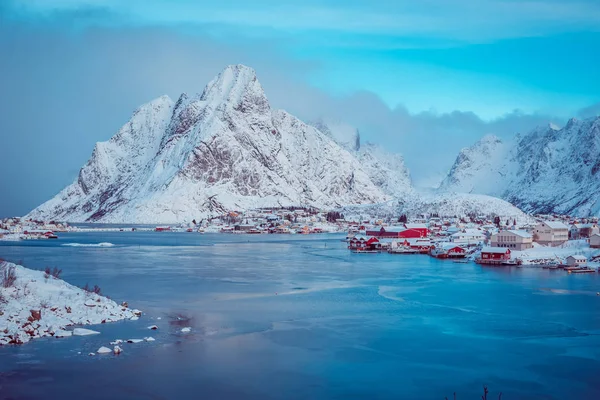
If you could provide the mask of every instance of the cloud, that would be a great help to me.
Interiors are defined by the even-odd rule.
[[[177,24],[219,25],[222,29],[254,31],[263,29],[284,32],[335,32],[349,34],[388,35],[407,37],[431,37],[446,41],[457,40],[471,43],[518,37],[543,35],[583,29],[600,30],[600,4],[594,0],[573,0],[568,2],[553,0],[508,1],[504,0],[426,0],[418,2],[403,0],[394,1],[382,0],[340,2],[336,0],[323,1],[309,0],[296,1],[258,0],[251,2],[243,0],[230,0],[215,2],[195,2],[184,0],[101,0],[11,0],[12,14],[19,17],[28,16],[42,18],[56,12],[103,8],[121,16],[126,23],[159,26],[169,26]]]
[[[89,157],[96,141],[107,140],[126,122],[136,107],[163,94],[176,98],[183,92],[201,92],[205,84],[228,64],[244,63],[255,68],[273,107],[284,108],[305,120],[328,116],[347,121],[360,129],[362,138],[384,145],[388,149],[403,153],[414,175],[421,183],[448,168],[461,147],[469,145],[484,134],[494,133],[505,137],[551,120],[548,116],[514,112],[491,121],[484,121],[471,112],[429,113],[412,114],[402,107],[391,108],[374,93],[363,91],[336,97],[306,83],[309,75],[319,67],[319,62],[298,60],[280,51],[280,43],[258,38],[234,43],[219,42],[199,29],[192,35],[154,27],[120,28],[90,28],[75,32],[55,24],[0,24],[0,52],[3,56],[0,99],[0,146],[5,173],[0,174],[0,216],[23,214],[55,194],[75,178],[79,169]],[[87,18],[95,18],[106,11],[98,8],[98,14],[87,12]]]
[[[600,116],[600,103],[597,103],[590,106],[583,108],[579,111],[577,115],[581,118],[587,118]]]

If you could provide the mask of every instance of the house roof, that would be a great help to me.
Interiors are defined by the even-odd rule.
[[[388,226],[386,227],[381,227],[387,232],[401,232],[405,230],[406,230],[404,226]],[[374,228],[373,230],[375,230]]]
[[[463,251],[467,251],[466,250],[459,246],[453,243],[440,243],[435,247],[440,248],[446,250],[457,248]]]
[[[508,232],[512,233],[518,236],[525,238],[532,238],[532,235],[528,232],[520,230],[509,230]]]
[[[483,247],[481,251],[483,253],[489,253],[504,254],[511,251],[507,248],[493,247]]]
[[[543,221],[542,223],[546,225],[552,229],[568,229],[568,226],[563,223],[559,221]]]
[[[592,228],[596,226],[596,224],[594,223],[587,223],[585,224],[573,224],[572,226],[576,227],[577,229]]]
[[[578,259],[586,259],[584,260],[588,259],[583,255],[572,255],[566,258],[568,258],[573,257],[571,258]]]
[[[405,225],[406,229],[426,229],[429,227],[425,224],[421,223],[406,223]]]
[[[421,245],[425,246],[430,245],[432,244],[430,239],[426,238],[404,238],[396,241],[402,243],[408,242],[411,245]]]

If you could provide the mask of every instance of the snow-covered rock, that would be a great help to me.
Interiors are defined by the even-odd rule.
[[[185,327],[181,329],[181,331],[182,333],[186,333],[191,332],[191,327]]]
[[[142,342],[145,340],[141,339],[129,339],[125,342],[129,343],[133,343],[133,344]]]
[[[152,325],[148,327],[148,329],[153,330],[157,330],[158,328],[158,326],[156,325]]]
[[[325,134],[284,111],[272,110],[254,71],[242,64],[228,67],[209,83],[200,95],[188,96],[184,94],[175,102],[163,96],[139,108],[128,122],[109,141],[96,144],[91,157],[81,170],[77,179],[55,197],[31,212],[29,219],[141,223],[174,223],[233,210],[278,206],[300,205],[324,208],[350,204],[375,203],[388,200],[388,196],[374,183],[356,157]]]
[[[98,334],[98,332],[82,328],[77,328],[70,331],[66,330],[66,326],[99,324],[103,322],[127,319],[134,315],[133,311],[116,303],[108,298],[89,292],[71,285],[62,280],[51,277],[46,279],[43,271],[37,271],[7,262],[0,262],[0,276],[4,276],[9,271],[13,271],[16,279],[12,285],[6,288],[0,285],[0,298],[4,299],[0,306],[0,327],[5,328],[0,331],[0,344],[14,343],[16,344],[25,343],[32,338],[51,336],[61,338],[73,335],[80,335]],[[85,304],[89,301],[93,302],[94,307],[90,307]],[[38,316],[37,311],[41,311]]]
[[[440,191],[450,191],[480,193],[500,197],[518,206],[527,212],[575,214],[583,216],[600,214],[600,124],[600,116],[584,120],[571,119],[561,130],[555,126],[539,127],[527,134],[512,141],[504,143],[497,138],[487,136],[473,146],[462,150],[448,175],[440,186]]]
[[[76,328],[72,331],[74,336],[86,336],[93,335],[101,333],[100,332],[88,329],[80,328]]]
[[[147,337],[143,339],[148,342],[154,341],[156,340],[152,337]]]
[[[99,348],[96,353],[99,354],[108,354],[114,352],[111,349],[103,346]]]

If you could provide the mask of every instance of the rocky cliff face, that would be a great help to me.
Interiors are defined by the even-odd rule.
[[[480,193],[501,197],[529,212],[544,213],[567,213],[585,216],[600,214],[600,128],[600,117],[582,120],[571,119],[561,130],[553,126],[537,128],[527,134],[508,143],[502,143],[499,139],[488,137],[461,152],[445,180],[440,187],[440,191],[450,191]]]
[[[409,171],[404,162],[402,155],[389,152],[379,145],[370,142],[362,143],[359,131],[354,127],[348,124],[334,120],[323,118],[311,124],[356,157],[374,184],[378,187],[386,194],[393,197],[399,197],[414,192]]]
[[[326,134],[283,111],[272,110],[254,71],[242,64],[228,67],[207,85],[201,95],[190,96],[183,94],[175,103],[165,95],[139,108],[128,122],[109,141],[97,144],[90,159],[81,170],[77,179],[55,197],[31,212],[28,217],[57,220],[144,223],[168,223],[185,221],[229,210],[289,205],[324,207],[381,202],[389,198],[381,187],[375,184],[356,157]]]

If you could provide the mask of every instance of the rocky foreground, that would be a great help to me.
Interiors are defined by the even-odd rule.
[[[85,290],[74,286],[54,276],[60,274],[56,270],[48,272],[33,270],[5,261],[0,261],[0,345],[25,343],[35,338],[51,336],[56,338],[97,333],[80,327],[69,331],[68,327],[79,325],[89,325],[107,323],[127,319],[136,319],[142,312],[128,308],[126,304],[119,304],[99,294],[99,288]]]

